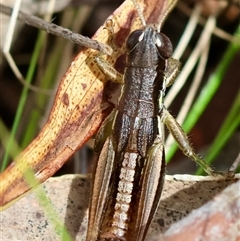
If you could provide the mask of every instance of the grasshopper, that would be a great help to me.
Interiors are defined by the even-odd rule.
[[[104,61],[101,55],[97,56],[96,61],[101,72],[114,81],[123,84],[120,98],[116,107],[103,123],[96,137],[95,150],[100,153],[93,177],[93,187],[90,205],[87,241],[105,240],[126,241],[143,241],[159,203],[165,174],[164,140],[160,124],[164,123],[177,142],[183,153],[205,169],[206,173],[213,175],[213,170],[194,151],[184,131],[164,105],[165,89],[173,83],[180,69],[181,63],[171,57],[173,49],[171,42],[167,36],[160,32],[162,23],[177,1],[173,0],[170,4],[157,28],[146,24],[139,6],[133,1],[140,16],[143,28],[133,31],[128,37],[126,44],[127,53],[125,70],[123,76],[112,67]]]

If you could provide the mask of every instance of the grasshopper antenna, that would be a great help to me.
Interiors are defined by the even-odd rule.
[[[142,10],[141,10],[139,5],[136,0],[132,0],[133,3],[138,13],[143,26],[146,26],[146,22],[144,18]]]
[[[172,0],[166,10],[163,14],[163,15],[159,23],[157,31],[160,32],[160,31],[165,20],[168,15],[172,10],[176,4],[178,0]]]

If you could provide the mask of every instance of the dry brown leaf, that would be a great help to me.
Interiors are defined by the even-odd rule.
[[[106,77],[101,74],[94,63],[94,58],[96,51],[90,49],[86,49],[79,54],[72,63],[62,80],[58,89],[54,104],[49,119],[47,123],[37,137],[14,161],[0,176],[1,187],[0,194],[0,205],[2,210],[7,207],[11,201],[15,201],[39,183],[44,181],[55,173],[97,130],[103,120],[109,112],[109,104],[103,100],[103,90]],[[141,27],[138,15],[135,10],[132,1],[126,0],[108,19],[113,19],[114,27],[114,44],[116,48],[112,56],[106,58],[109,63],[115,63],[119,56],[123,54],[125,50],[125,41],[129,33],[135,29]],[[148,23],[156,23],[161,16],[165,9],[166,5],[163,0],[139,0],[141,9],[144,9],[144,17]],[[103,43],[107,43],[109,38],[107,30],[102,26],[92,38]],[[36,181],[29,186],[24,177],[29,167],[35,173]]]

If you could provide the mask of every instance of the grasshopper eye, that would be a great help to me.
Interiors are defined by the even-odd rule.
[[[169,38],[165,35],[161,33],[159,35],[159,33],[155,35],[156,39],[155,43],[158,50],[159,54],[163,59],[167,59],[172,56],[173,50],[172,44]]]
[[[143,33],[143,31],[141,30],[136,30],[132,32],[129,36],[127,40],[126,45],[127,48],[130,52],[139,42],[140,41],[142,40],[138,38],[140,38],[140,37]]]

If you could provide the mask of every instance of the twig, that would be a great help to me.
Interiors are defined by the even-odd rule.
[[[94,49],[109,55],[111,55],[112,51],[111,47],[102,43],[79,34],[75,33],[70,30],[57,25],[52,23],[49,23],[35,16],[26,14],[20,11],[19,10],[18,19],[24,22],[29,25],[33,26],[46,31],[54,35],[62,37],[75,43],[85,47]],[[10,16],[12,13],[12,8],[0,4],[0,12]]]

